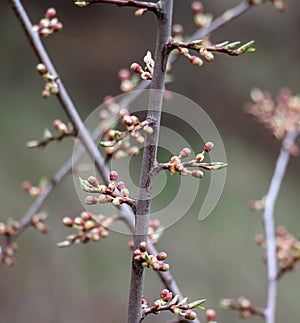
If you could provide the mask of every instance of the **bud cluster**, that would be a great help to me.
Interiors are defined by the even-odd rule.
[[[104,140],[100,142],[101,146],[105,147],[105,151],[108,156],[113,157],[117,159],[138,154],[139,150],[138,146],[131,146],[131,144],[128,140],[124,140],[129,136],[133,137],[138,145],[144,143],[144,137],[141,133],[141,129],[146,134],[152,134],[154,129],[150,126],[150,122],[147,120],[141,122],[137,116],[131,115],[127,109],[124,108],[119,111],[119,119],[121,123],[125,126],[126,130],[125,131],[121,131],[114,129],[108,129],[104,135]]]
[[[126,203],[130,206],[135,210],[136,201],[129,197],[129,191],[126,186],[124,182],[118,181],[118,173],[115,171],[111,171],[109,175],[110,179],[110,183],[106,186],[107,185],[100,184],[97,178],[93,176],[89,176],[87,180],[80,178],[79,179],[82,190],[89,193],[101,193],[97,196],[92,196],[90,195],[85,198],[85,203],[89,205],[100,203],[111,203],[116,206]]]
[[[144,69],[137,63],[133,63],[131,64],[130,69],[134,72],[140,75],[141,78],[145,80],[151,80],[152,78],[155,63],[153,59],[152,60],[152,55],[150,51],[148,51],[144,57],[144,61],[145,65]]]
[[[77,232],[73,234],[67,236],[65,240],[58,243],[57,245],[60,247],[66,247],[70,246],[75,243],[87,243],[91,241],[96,242],[100,240],[100,238],[106,238],[109,234],[108,229],[118,218],[118,216],[106,217],[103,215],[94,215],[89,212],[84,211],[78,216],[73,219],[69,217],[65,217],[61,220],[65,226],[75,229]]]
[[[28,181],[24,181],[22,184],[23,189],[27,192],[28,192],[31,197],[36,198],[42,193],[43,193],[48,183],[48,179],[44,177],[39,182],[37,186],[31,185],[33,184]]]
[[[133,254],[134,256],[134,260],[142,265],[142,266],[147,268],[151,268],[156,271],[162,271],[164,272],[169,271],[169,264],[168,264],[163,261],[167,258],[167,254],[164,252],[159,252],[156,256],[152,255],[147,252],[147,243],[145,242],[141,242],[138,249],[134,250]]]
[[[285,229],[287,228],[281,226],[276,229],[276,256],[278,263],[279,267],[278,278],[284,273],[288,271],[292,271],[296,269],[296,265],[300,258],[300,241],[298,240]],[[266,249],[266,240],[263,234],[258,234],[255,238],[258,245]],[[267,256],[266,251],[264,255],[264,260],[267,261]]]
[[[48,225],[44,223],[47,217],[48,216],[44,213],[38,213],[33,216],[31,220],[31,224],[33,227],[34,228],[40,232],[45,234],[49,232],[49,227]]]
[[[207,27],[211,24],[213,17],[212,15],[208,13],[204,13],[204,11],[203,4],[199,1],[194,1],[191,5],[192,12],[194,16],[194,21],[197,27],[200,28]]]
[[[59,141],[66,137],[72,137],[76,136],[76,132],[75,132],[73,127],[71,123],[67,125],[57,118],[53,123],[54,128],[56,129],[58,133],[57,134],[53,134],[50,130],[46,128],[44,131],[43,135],[43,139],[39,140],[32,140],[28,142],[27,142],[26,146],[29,148],[34,148],[39,147],[43,148],[49,143],[53,141]]]
[[[217,162],[203,163],[204,158],[206,153],[210,152],[213,149],[214,145],[212,142],[208,142],[204,144],[202,152],[197,154],[195,158],[190,161],[186,162],[182,162],[182,159],[190,156],[192,151],[188,148],[183,148],[180,152],[178,156],[172,156],[168,163],[162,163],[157,166],[161,169],[165,169],[169,170],[170,174],[173,175],[178,172],[181,175],[191,175],[196,178],[202,178],[204,174],[201,170],[197,169],[197,170],[190,171],[187,167],[197,167],[202,168],[208,170],[215,170],[223,168],[227,166],[227,164],[222,162]]]
[[[255,117],[257,122],[265,126],[272,134],[276,139],[282,139],[285,135],[285,134],[294,130],[300,126],[300,96],[293,96],[289,89],[282,89],[277,97],[273,99],[270,93],[266,91],[262,91],[259,89],[254,89],[250,92],[253,102],[245,104],[245,112]],[[292,155],[297,154],[298,150],[296,147],[289,147]]]
[[[282,12],[285,12],[287,10],[287,6],[284,1],[280,0],[271,0],[272,3],[274,7],[278,10]],[[266,0],[248,0],[251,5],[257,5],[262,3]]]
[[[246,298],[242,296],[238,298],[236,299],[238,300],[230,299],[226,298],[221,300],[220,305],[223,309],[230,309],[238,311],[241,317],[244,318],[249,318],[253,316],[259,316],[264,317],[264,309],[256,306],[252,305],[251,301]]]
[[[38,32],[40,36],[46,37],[52,34],[61,30],[63,26],[62,24],[56,16],[56,12],[57,13],[55,8],[48,8],[43,18],[39,21],[38,25],[33,25],[33,30]]]
[[[178,41],[172,41],[168,44],[169,48],[178,50],[179,54],[189,59],[190,63],[196,66],[200,66],[203,65],[203,60],[199,56],[191,55],[189,50],[193,50],[198,52],[198,53],[205,61],[210,62],[214,60],[214,53],[224,53],[233,56],[237,56],[247,52],[254,52],[256,48],[253,48],[254,41],[250,41],[242,45],[240,41],[232,42],[227,41],[213,45],[210,44],[201,39],[202,40],[196,40],[189,43],[182,42]]]
[[[59,93],[59,87],[57,82],[58,78],[58,76],[55,76],[48,72],[47,68],[43,63],[39,63],[36,67],[36,69],[43,77],[45,81],[45,86],[43,92],[42,90],[42,95],[44,98],[48,98],[51,94],[55,94],[55,95]]]
[[[148,238],[153,244],[157,243],[160,238],[162,235],[164,230],[160,223],[161,222],[157,219],[154,219],[149,221]],[[133,249],[134,247],[134,241],[132,240],[130,240],[128,244],[130,249]]]
[[[188,298],[186,297],[180,301],[178,295],[173,296],[173,293],[168,290],[169,289],[165,289],[160,292],[160,298],[155,301],[152,306],[149,306],[147,300],[143,298],[142,303],[142,318],[150,314],[158,314],[162,311],[169,311],[175,315],[179,315],[187,320],[194,320],[197,318],[197,314],[191,309],[196,309],[196,308],[204,310],[202,304],[206,301],[203,299],[199,300],[189,303],[188,302]]]
[[[18,244],[14,242],[13,242],[8,245],[4,247],[0,247],[0,253],[1,263],[7,266],[11,266],[16,264],[16,260],[15,256],[16,252],[18,249]]]

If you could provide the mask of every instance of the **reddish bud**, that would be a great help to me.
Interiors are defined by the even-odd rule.
[[[88,212],[84,211],[83,211],[80,216],[81,216],[81,218],[85,221],[92,220],[93,218],[92,214]]]
[[[192,176],[196,178],[202,178],[204,174],[203,173],[202,171],[198,170],[193,170],[192,172]]]
[[[214,144],[212,142],[208,142],[204,144],[203,149],[205,152],[209,152],[214,148]]]
[[[42,75],[43,75],[47,73],[47,69],[45,65],[41,63],[36,66],[36,70]]]
[[[146,133],[149,135],[151,135],[153,132],[153,128],[148,125],[146,125],[143,129],[145,132]]]
[[[96,177],[92,176],[89,176],[87,180],[88,180],[88,181],[92,186],[97,187],[99,184],[99,182]]]
[[[47,10],[45,16],[46,18],[51,19],[55,17],[56,13],[56,9],[54,8],[50,8],[48,9]]]
[[[194,1],[191,6],[192,12],[195,14],[202,13],[203,11],[203,6],[201,2],[199,1]]]
[[[32,187],[32,184],[28,181],[24,181],[22,184],[22,186],[25,191],[29,191]]]
[[[65,226],[72,227],[74,222],[73,221],[70,217],[64,217],[62,220],[62,222]]]
[[[180,152],[179,154],[181,158],[186,158],[186,157],[190,156],[191,152],[192,151],[188,148],[183,148]]]
[[[113,198],[109,195],[101,194],[98,198],[98,202],[100,203],[104,203],[111,202]]]
[[[216,319],[216,313],[214,309],[207,309],[206,312],[206,318],[208,322],[213,321],[217,320]]]
[[[118,178],[118,173],[115,171],[111,171],[109,175],[111,181],[116,181]]]
[[[163,263],[164,264],[159,264],[159,271],[163,271],[164,272],[169,271],[169,264]]]
[[[42,94],[43,98],[47,98],[51,95],[51,91],[48,89],[44,89],[42,92]]]
[[[97,204],[97,197],[93,196],[87,196],[85,199],[85,203],[89,205],[96,204]]]
[[[130,69],[136,73],[139,73],[140,74],[144,72],[141,66],[140,65],[136,63],[132,63],[130,67]]]
[[[139,246],[139,250],[142,252],[146,252],[147,250],[147,244],[144,240],[144,242],[141,242]]]
[[[176,24],[172,26],[172,33],[173,37],[174,37],[182,35],[183,31],[183,26],[179,24]]]
[[[158,253],[156,257],[157,257],[157,260],[162,261],[166,259],[167,257],[167,253],[163,252],[159,252],[161,253]]]
[[[184,314],[184,316],[186,319],[193,320],[197,318],[197,314],[193,311],[191,310],[187,310]]]
[[[121,69],[120,71],[119,69],[118,76],[121,81],[126,80],[128,80],[130,77],[130,71],[127,69]]]
[[[193,65],[197,66],[201,66],[203,63],[203,61],[197,56],[192,56],[190,57],[190,61]]]

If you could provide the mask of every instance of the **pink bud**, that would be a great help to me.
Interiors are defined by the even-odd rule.
[[[48,9],[47,10],[45,16],[46,18],[51,19],[55,17],[56,13],[56,9],[54,8],[50,8]]]
[[[112,181],[116,181],[118,178],[118,173],[115,171],[111,171],[109,175],[110,176],[110,180]]]
[[[65,226],[72,227],[74,222],[73,221],[70,217],[64,217],[62,220],[62,222]]]
[[[207,309],[206,312],[206,317],[207,321],[215,321],[216,319],[216,313],[214,309]]]
[[[96,204],[97,204],[98,200],[97,201],[97,197],[93,196],[87,196],[85,199],[85,203],[89,205]]]
[[[36,68],[38,72],[42,75],[46,74],[47,73],[47,69],[45,65],[41,63],[37,65]]]
[[[130,77],[130,71],[127,69],[121,69],[120,71],[119,69],[118,76],[121,81],[126,80],[128,80]]]
[[[185,158],[189,156],[190,156],[191,152],[192,151],[188,148],[183,148],[180,152],[180,156],[183,158]]]
[[[136,73],[143,73],[143,71],[142,67],[138,64],[136,63],[132,63],[130,67],[130,69]]]
[[[190,57],[190,61],[193,65],[197,66],[201,66],[203,63],[203,61],[197,56],[192,56]]]
[[[192,172],[192,176],[196,178],[202,178],[204,174],[203,173],[202,171],[198,170],[193,170]]]
[[[212,142],[208,142],[203,146],[203,150],[206,152],[210,152],[214,147],[214,144]]]

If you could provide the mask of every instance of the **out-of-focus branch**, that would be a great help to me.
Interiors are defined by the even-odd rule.
[[[287,134],[283,141],[279,156],[278,156],[275,169],[273,175],[269,189],[265,199],[265,205],[263,217],[267,249],[267,260],[268,280],[267,303],[264,313],[266,323],[275,323],[276,302],[277,294],[277,285],[278,281],[277,276],[276,247],[276,237],[274,215],[274,211],[275,205],[279,191],[286,169],[290,156],[289,148],[291,148],[296,138],[299,134],[299,129],[297,129]]]

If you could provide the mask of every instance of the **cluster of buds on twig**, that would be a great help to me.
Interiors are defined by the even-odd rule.
[[[103,148],[104,146],[107,156],[116,158],[117,159],[138,154],[139,150],[138,146],[131,146],[131,143],[127,140],[128,136],[135,139],[136,143],[140,144],[144,144],[144,137],[141,133],[141,129],[147,134],[152,134],[153,130],[151,126],[151,123],[147,120],[141,122],[138,117],[130,114],[128,110],[124,108],[120,110],[119,115],[120,122],[124,125],[126,129],[125,131],[121,131],[113,129],[110,129],[105,132],[104,137],[100,144]]]
[[[293,96],[288,89],[282,89],[276,99],[273,99],[270,93],[265,91],[264,92],[258,89],[251,90],[251,97],[254,102],[248,103],[245,106],[245,112],[255,117],[255,118],[259,123],[264,125],[277,139],[282,139],[286,133],[293,131],[300,127],[300,96]],[[291,147],[291,154],[296,147]]]
[[[61,222],[66,226],[77,230],[77,232],[73,234],[67,236],[65,240],[58,243],[58,247],[66,247],[70,246],[74,244],[83,243],[87,243],[91,241],[96,242],[100,240],[100,238],[106,238],[109,234],[108,228],[112,226],[115,221],[120,217],[116,215],[109,217],[102,215],[93,215],[91,212],[84,211],[78,216],[73,219],[69,217],[64,217]]]
[[[62,120],[56,119],[53,123],[54,128],[57,130],[57,134],[53,134],[50,130],[46,128],[44,131],[43,135],[43,139],[39,140],[32,140],[28,142],[27,142],[26,146],[29,148],[36,148],[38,147],[43,148],[48,144],[53,141],[61,141],[63,138],[68,137],[74,137],[76,136],[76,132],[75,132],[73,127],[70,123],[68,125],[61,121]]]
[[[272,3],[274,7],[278,10],[282,12],[285,12],[287,10],[287,6],[284,1],[280,0],[271,0]],[[248,0],[250,4],[255,5],[257,5],[262,3],[266,0]]]
[[[58,94],[59,92],[59,87],[57,81],[59,77],[57,76],[52,75],[52,73],[48,72],[47,68],[44,64],[40,63],[36,66],[37,71],[42,75],[45,81],[45,86],[43,92],[42,90],[42,95],[44,98],[48,98],[51,94]]]
[[[150,51],[148,51],[144,57],[144,61],[145,65],[144,69],[137,63],[133,63],[131,64],[130,69],[134,72],[140,75],[141,78],[145,80],[151,80],[152,78],[155,63],[153,59],[152,60],[152,55]]]
[[[40,36],[42,36],[46,37],[52,34],[61,30],[63,26],[62,24],[56,16],[56,12],[57,13],[55,8],[48,8],[44,16],[39,22],[37,25],[33,25],[33,30],[38,32]]]
[[[87,180],[79,178],[81,187],[83,191],[90,193],[101,193],[97,196],[92,196],[90,195],[85,198],[85,203],[89,205],[100,203],[111,203],[116,206],[123,204],[128,204],[135,211],[136,204],[135,200],[129,197],[129,191],[126,186],[124,182],[118,181],[118,173],[115,171],[111,171],[109,175],[110,182],[107,186],[99,184],[99,182],[97,178],[93,176],[89,176]]]
[[[1,263],[7,266],[11,266],[16,264],[16,260],[15,256],[16,252],[18,249],[18,244],[15,242],[13,242],[8,245],[4,247],[0,247],[0,253]]]
[[[122,92],[127,93],[132,91],[137,85],[138,84],[140,79],[138,75],[137,74],[133,74],[126,68],[122,68],[124,69],[120,69],[118,73],[118,77],[120,81],[120,88]]]
[[[22,184],[23,189],[27,192],[28,192],[31,197],[36,198],[42,193],[43,193],[48,183],[48,179],[44,177],[39,181],[39,182],[37,186],[33,185],[32,183],[28,181],[24,181]]]
[[[158,219],[154,219],[149,221],[148,238],[153,244],[157,243],[164,231],[164,229],[161,225],[159,220]],[[133,249],[134,247],[134,240],[130,240],[128,244],[130,249]]]
[[[139,263],[144,267],[147,268],[151,268],[156,271],[160,271],[164,272],[169,271],[169,264],[168,264],[163,261],[167,258],[167,254],[164,252],[160,252],[156,255],[152,255],[147,252],[147,243],[145,242],[141,242],[138,249],[134,250],[133,254],[134,256],[134,260]]]
[[[194,320],[197,318],[197,314],[192,310],[197,308],[203,310],[202,304],[205,302],[205,299],[198,300],[190,303],[188,303],[188,299],[187,297],[179,301],[178,295],[173,296],[173,293],[168,290],[169,289],[165,289],[160,292],[160,298],[155,301],[152,306],[149,306],[147,301],[144,297],[142,300],[142,321],[148,314],[158,314],[163,311],[169,311],[174,314],[183,317],[188,320]]]
[[[44,223],[47,218],[47,215],[44,213],[36,213],[31,219],[31,223],[32,227],[39,231],[40,232],[45,234],[49,232],[49,227],[48,225]]]
[[[187,43],[179,41],[170,41],[168,44],[169,51],[170,50],[176,49],[179,54],[189,59],[190,63],[196,66],[200,66],[203,65],[203,60],[199,56],[191,55],[189,50],[197,51],[200,55],[205,61],[210,62],[214,60],[214,53],[223,53],[227,54],[231,56],[238,56],[244,53],[256,51],[253,47],[254,41],[250,41],[242,45],[240,41],[231,42],[227,41],[213,45],[206,44],[202,38],[201,40],[197,40]]]
[[[297,262],[300,260],[300,241],[298,240],[285,229],[287,228],[281,226],[276,229],[276,257],[278,262],[279,268],[277,279],[278,279],[286,272],[295,270]],[[266,249],[266,241],[264,235],[258,234],[255,239],[258,245]],[[264,262],[267,258],[266,252],[264,255]]]
[[[182,159],[190,156],[192,151],[188,148],[183,148],[180,152],[178,156],[172,156],[168,163],[161,163],[153,170],[160,169],[164,169],[169,170],[170,174],[173,175],[178,172],[181,175],[191,175],[196,178],[202,178],[204,174],[201,170],[197,169],[197,170],[190,171],[187,167],[196,167],[208,170],[215,170],[223,168],[227,166],[227,164],[222,162],[214,162],[204,163],[205,154],[209,152],[213,149],[214,145],[212,142],[207,142],[203,147],[203,151],[197,154],[194,160],[186,162],[182,162]]]
[[[261,308],[253,305],[250,300],[242,296],[238,298],[236,299],[238,300],[230,299],[226,298],[221,300],[220,305],[223,309],[230,309],[238,311],[242,319],[243,318],[249,318],[253,316],[259,316],[264,317],[264,309]]]
[[[191,5],[192,12],[194,16],[194,21],[197,27],[200,28],[206,27],[211,24],[213,18],[211,14],[207,13],[204,13],[204,11],[203,4],[199,1],[194,1]]]

